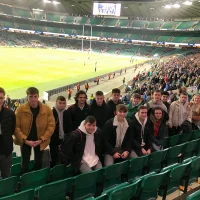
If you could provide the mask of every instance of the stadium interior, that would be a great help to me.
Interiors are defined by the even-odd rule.
[[[5,99],[5,107],[16,111],[28,101],[25,91],[29,87],[33,86],[39,89],[40,101],[53,110],[59,96],[64,96],[67,100],[67,107],[73,112],[78,101],[76,96],[78,88],[87,92],[88,98],[88,104],[92,105],[96,91],[104,91],[105,103],[109,104],[113,97],[112,89],[117,88],[121,90],[120,102],[127,106],[128,114],[130,105],[139,112],[139,107],[131,105],[135,94],[141,96],[141,102],[150,110],[148,102],[152,100],[155,91],[162,93],[168,92],[169,101],[161,104],[170,104],[166,112],[167,118],[165,125],[169,131],[159,146],[158,150],[139,156],[118,162],[107,166],[104,159],[108,153],[108,150],[98,157],[104,167],[87,173],[74,173],[74,166],[61,162],[51,168],[51,146],[47,145],[42,156],[42,167],[36,171],[36,162],[32,151],[27,173],[23,173],[22,165],[23,161],[22,149],[17,143],[12,154],[12,165],[10,171],[11,176],[0,179],[0,200],[101,200],[186,200],[200,200],[200,41],[200,0],[132,0],[122,1],[114,0],[110,1],[104,0],[99,1],[91,0],[0,0],[0,87],[3,87],[11,99],[11,104]],[[182,125],[170,126],[172,115],[171,110],[175,102],[181,102],[179,95],[186,95],[188,108],[191,112],[190,121],[186,120],[191,126],[191,130],[181,129]],[[142,141],[141,150],[145,145],[144,138],[145,122],[140,132]],[[152,115],[148,113],[148,120],[152,120],[155,135],[155,129],[161,125],[162,121],[157,124],[151,119]],[[61,145],[66,141],[62,137],[62,142],[57,147],[56,152],[62,152]],[[2,115],[0,115],[0,143],[2,142],[1,119]],[[0,146],[0,172],[3,153]],[[199,98],[199,102],[195,104],[193,99],[196,94]],[[173,127],[177,134],[169,135]],[[47,142],[40,137],[41,145]],[[185,117],[177,114],[176,118],[181,119]],[[179,110],[184,115],[188,114],[182,111],[180,105]],[[22,141],[24,146],[28,136]],[[137,118],[135,112],[131,117]],[[104,6],[113,8],[106,10]],[[164,121],[164,112],[161,108],[162,113]],[[59,116],[55,124],[60,120]],[[114,149],[118,148],[117,143]],[[79,106],[80,110],[84,110]],[[79,145],[82,141],[82,136]]]

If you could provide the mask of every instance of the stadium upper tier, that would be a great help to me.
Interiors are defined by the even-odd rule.
[[[63,14],[56,14],[45,12],[36,12],[24,9],[12,7],[7,5],[0,4],[0,13],[19,17],[32,19],[39,20],[44,20],[58,22],[65,22],[69,24],[77,24],[82,25],[87,24],[102,26],[126,27],[128,27],[145,29],[149,28],[150,29],[187,29],[200,30],[200,22],[198,21],[149,21],[121,19],[111,19],[107,18],[91,17],[85,17],[67,16]]]
[[[32,34],[20,33],[4,31],[0,31],[0,46],[9,46],[11,47],[16,46],[31,47],[38,48],[36,47],[45,48],[61,48],[73,50],[82,50],[82,40],[72,39],[62,38],[48,37],[40,35]],[[107,53],[121,55],[134,56],[132,55],[141,56],[153,57],[156,53],[159,56],[168,56],[174,54],[186,54],[196,50],[195,49],[181,48],[178,49],[174,48],[163,47],[149,46],[138,45],[126,44],[119,44],[108,42],[92,41],[92,51],[100,53]],[[84,40],[84,50],[88,50],[90,47],[90,41]]]

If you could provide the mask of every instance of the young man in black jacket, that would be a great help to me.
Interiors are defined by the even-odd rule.
[[[108,120],[112,118],[111,110],[110,110],[109,106],[105,103],[104,99],[104,95],[102,91],[97,91],[95,95],[95,99],[92,102],[91,107],[90,105],[91,109],[91,115],[95,117],[97,122],[97,128],[98,126],[101,130],[102,129],[104,125]]]
[[[115,88],[113,89],[112,90],[112,99],[111,99],[107,102],[107,106],[108,105],[110,109],[112,114],[112,118],[114,118],[116,114],[116,106],[119,104],[123,104],[123,103],[120,99],[120,89],[116,88]]]
[[[49,145],[50,146],[51,160],[51,167],[53,167],[59,162],[58,157],[59,159],[58,151],[59,153],[59,147],[62,142],[64,138],[65,134],[69,132],[68,113],[66,109],[66,104],[67,106],[66,99],[64,96],[58,96],[57,98],[55,107],[53,107],[53,114],[55,119],[56,125],[54,132],[51,138],[51,141]]]
[[[72,105],[67,109],[68,115],[69,126],[70,130],[69,130],[70,132],[76,130],[82,121],[86,119],[85,118],[91,114],[90,108],[86,101],[87,101],[87,95],[85,91],[81,90],[77,92],[75,96],[75,101],[76,103]]]
[[[128,110],[126,106],[122,104],[118,104],[116,108],[116,116],[108,121],[106,123],[104,126],[102,131],[104,144],[105,152],[105,166],[108,166],[112,164],[116,161],[121,161],[127,159],[131,150],[131,130],[129,124],[126,119],[126,115]]]
[[[61,146],[61,151],[60,156],[61,154],[62,163],[68,166],[72,165],[75,171],[76,172],[80,171],[82,173],[90,172],[94,170],[102,168],[102,166],[101,162],[99,158],[101,156],[102,152],[102,143],[101,130],[97,127],[96,126],[96,119],[92,116],[88,116],[84,121],[83,120],[77,130],[73,131],[63,142]]]
[[[13,144],[13,140],[12,136],[14,133],[16,125],[16,119],[15,115],[13,111],[7,108],[3,107],[5,96],[5,90],[2,88],[0,88],[0,167],[1,177],[3,178],[7,178],[10,176],[10,172],[12,163],[12,158]]]
[[[154,130],[153,127],[153,123],[148,119],[147,114],[148,108],[145,106],[140,106],[131,123],[132,131],[132,136],[133,138],[132,143],[132,147],[131,158],[132,158],[145,155],[150,154],[152,150],[152,138]]]

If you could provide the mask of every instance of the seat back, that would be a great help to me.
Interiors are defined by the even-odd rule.
[[[184,159],[186,159],[192,157],[192,156],[197,154],[197,146],[200,140],[200,139],[195,139],[197,140],[193,140],[187,143],[184,154]]]
[[[11,195],[8,195],[10,196],[0,198],[0,200],[34,200],[34,190],[27,190],[25,191]]]
[[[199,200],[200,198],[200,190],[197,191],[188,196],[186,200]]]
[[[67,165],[62,164],[61,165],[57,165],[50,170],[50,178],[51,182],[63,179],[68,178],[73,176],[73,168],[72,166],[68,167],[65,166]]]
[[[129,167],[128,178],[131,179],[135,179],[137,177],[144,175],[144,168],[147,164],[148,158],[149,160],[149,155],[144,156],[135,158],[129,160]]]
[[[130,184],[127,186],[114,190],[109,196],[109,200],[127,200],[131,199],[135,197],[141,184],[141,180],[139,179],[137,179],[137,180],[133,182],[135,183]]]
[[[199,177],[200,173],[200,157],[196,157],[198,158],[194,158],[194,160],[192,160],[191,167],[190,177],[189,182],[191,183],[195,181]]]
[[[16,152],[12,152],[12,157],[17,157],[17,156]]]
[[[21,175],[21,164],[19,163],[17,164],[12,165],[11,170],[11,176],[15,176],[18,177],[18,180]]]
[[[127,173],[128,169],[129,162],[127,161],[125,161],[123,162],[118,163],[105,167],[104,170],[105,175],[104,180],[104,190],[119,184],[123,181],[121,181],[122,177],[123,174]]]
[[[12,177],[4,179],[1,179],[0,182],[0,197],[3,197],[9,195],[14,194],[16,189],[17,189],[17,186],[18,178],[15,176]]]
[[[15,164],[21,163],[21,157],[14,157],[12,158],[12,162],[13,166]]]
[[[158,151],[154,152],[149,155],[148,163],[147,165],[150,173],[151,172],[156,170],[160,170],[163,166],[163,162],[165,159],[166,155],[168,151],[168,149],[164,149],[166,150]]]
[[[180,136],[180,143],[183,143],[188,142],[192,139],[193,135],[192,133],[182,133]]]
[[[164,149],[169,147],[169,137],[165,137],[163,141],[163,147]]]
[[[172,147],[169,148],[166,156],[167,165],[169,165],[179,162],[181,162],[181,159],[184,152],[184,147],[187,145],[185,143]]]
[[[73,179],[72,178],[68,178],[70,179],[67,179],[56,181],[52,183],[47,184],[39,187],[35,189],[36,193],[35,191],[38,200],[62,200],[66,199],[66,192],[72,192]]]
[[[23,174],[20,178],[20,186],[19,190],[21,191],[29,189],[34,189],[39,186],[46,184],[49,179],[50,171],[50,169],[49,168],[45,168],[40,170],[39,170]]]
[[[193,139],[197,139],[200,138],[200,130],[195,130],[193,133]]]
[[[104,170],[102,169],[98,170],[96,170],[91,172],[82,174],[75,177],[74,180],[74,189],[73,193],[74,195],[74,199],[85,199],[85,198],[93,196],[96,192],[96,185],[97,183],[102,181],[103,179],[104,174]]]
[[[180,135],[182,134],[176,134],[178,135],[171,136],[169,139],[169,147],[172,147],[179,144],[180,140]]]
[[[154,174],[150,176],[148,176],[143,179],[142,180],[141,189],[142,187],[141,194],[141,198],[139,199],[157,199],[158,195],[158,189],[161,185],[166,179],[169,176],[170,170],[167,170],[158,174]]]

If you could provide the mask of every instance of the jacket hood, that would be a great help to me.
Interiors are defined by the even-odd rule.
[[[84,122],[83,120],[78,128],[79,130],[87,135],[90,135],[95,133],[97,129],[97,128],[96,126],[94,132],[90,134],[90,132],[89,134],[85,128],[84,123],[85,125],[85,119]]]
[[[138,113],[138,111],[135,115],[137,121],[143,126],[145,126],[147,121],[147,117],[144,121],[144,124],[143,124],[140,122]]]

